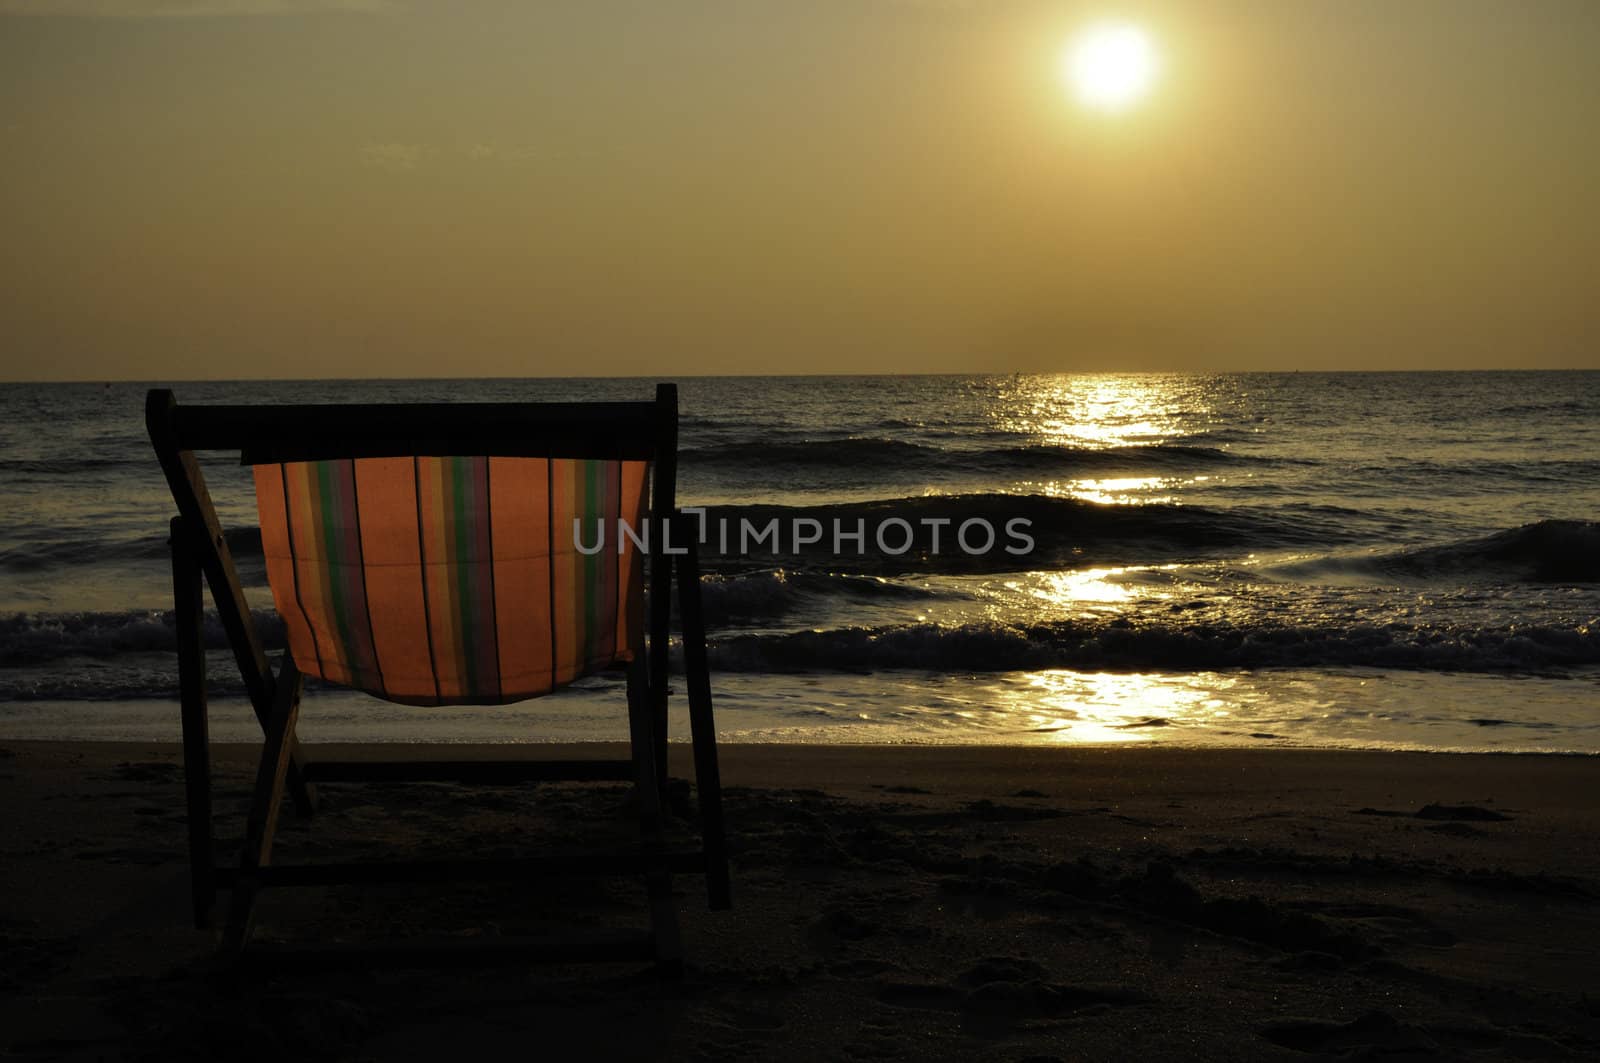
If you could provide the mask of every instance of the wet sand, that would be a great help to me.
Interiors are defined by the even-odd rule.
[[[1254,750],[1054,749],[731,746],[722,751],[734,856],[735,910],[710,914],[698,877],[678,877],[688,969],[681,981],[663,982],[638,965],[264,975],[230,986],[208,975],[209,935],[189,928],[182,777],[175,746],[6,742],[0,757],[0,1049],[19,1059],[306,1059],[573,1058],[929,1060],[1439,1058],[1582,1058],[1600,1050],[1600,758]],[[627,833],[622,786],[569,784],[478,789],[451,785],[327,785],[321,812],[308,822],[284,816],[277,858],[284,862],[418,855],[507,855]],[[633,879],[271,891],[261,907],[260,935],[285,940],[507,934],[552,923],[643,925],[643,889]],[[254,752],[238,745],[218,751],[218,837],[239,838]],[[507,756],[516,750],[453,746],[447,755]],[[540,754],[595,755],[595,747],[541,747]],[[685,748],[673,772],[690,775]]]

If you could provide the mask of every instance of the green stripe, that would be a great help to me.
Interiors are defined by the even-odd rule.
[[[338,568],[350,560],[342,556],[342,537],[339,533],[338,521],[341,510],[331,462],[319,462],[314,465],[316,482],[314,488],[320,508],[319,521],[326,567],[326,583],[331,606],[341,645],[347,658],[353,657],[351,651],[354,641],[348,605],[345,599],[342,575]],[[356,661],[351,660],[351,670],[353,675]]]

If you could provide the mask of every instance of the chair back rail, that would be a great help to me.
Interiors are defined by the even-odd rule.
[[[423,456],[526,456],[646,461],[656,456],[660,437],[658,424],[669,404],[659,397],[662,390],[669,392],[671,419],[676,420],[675,388],[662,384],[656,402],[237,405],[176,406],[172,417],[177,446],[183,450],[238,450],[246,464],[366,457]]]

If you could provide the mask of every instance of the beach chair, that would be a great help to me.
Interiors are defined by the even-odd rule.
[[[386,959],[415,964],[650,959],[670,969],[681,961],[672,874],[703,872],[711,909],[728,908],[730,889],[693,527],[675,507],[677,388],[663,383],[650,403],[180,406],[169,389],[148,392],[146,425],[179,512],[170,522],[194,922],[210,928],[218,891],[231,891],[220,955],[237,961],[249,945],[257,896],[264,888],[341,883],[527,878],[550,874],[637,874],[645,880],[650,914],[649,932],[566,938],[480,938],[295,949],[362,964]],[[640,832],[638,845],[577,855],[438,861],[273,864],[273,839],[285,792],[301,816],[314,814],[318,782],[444,780],[499,786],[530,780],[621,780],[633,783]],[[403,704],[467,706],[525,701],[612,666],[625,668],[630,756],[616,759],[334,761],[315,758],[295,738],[303,681],[307,675]],[[201,581],[207,585],[265,738],[238,865],[219,865],[214,855]],[[267,576],[289,645],[276,671],[270,668],[195,452],[236,450],[253,469]],[[701,831],[698,848],[664,843],[669,629],[675,573]],[[605,522],[605,548],[592,554],[598,522]],[[645,617],[645,562],[651,589]]]

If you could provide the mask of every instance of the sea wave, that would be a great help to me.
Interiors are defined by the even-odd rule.
[[[1174,503],[1108,504],[1067,498],[996,493],[918,497],[813,506],[744,505],[709,507],[705,513],[707,531],[702,552],[713,564],[744,563],[763,557],[783,558],[785,564],[887,575],[913,573],[1004,571],[1088,564],[1170,562],[1230,556],[1261,550],[1327,548],[1353,541],[1362,534],[1360,513],[1333,507],[1212,507]],[[985,523],[996,532],[992,547],[980,550],[988,538],[980,527],[968,540],[972,553],[962,547],[957,531],[970,520]],[[818,521],[823,535],[817,543],[797,543],[796,521]],[[904,521],[911,529],[910,547],[902,551],[907,531],[888,529],[892,521]],[[778,539],[755,539],[776,521]],[[865,529],[862,542],[838,536]]]
[[[717,640],[710,649],[713,668],[745,672],[797,672],[893,669],[988,672],[1058,668],[1100,671],[1201,671],[1293,667],[1364,667],[1440,671],[1546,673],[1600,665],[1600,626],[1417,627],[1403,624],[1322,626],[1137,623],[1116,620],[1105,622],[1062,622],[1025,626],[995,623],[925,624],[738,636]]]
[[[813,602],[834,606],[846,601],[907,601],[939,598],[939,593],[931,589],[878,577],[846,573],[818,572],[778,568],[752,572],[704,575],[701,582],[703,603],[708,624],[714,627],[727,623],[771,618],[783,615],[806,603]]]
[[[121,661],[110,667],[75,668],[70,670],[0,670],[0,702],[121,701],[144,699],[176,700],[178,695],[177,663],[173,660],[147,661],[130,665]],[[207,673],[207,692],[212,697],[243,697],[248,693],[236,669],[213,665]],[[307,690],[319,686],[308,679]]]
[[[107,658],[125,655],[175,652],[176,635],[174,611],[141,609],[121,611],[33,612],[0,615],[0,668],[32,667],[67,658]],[[907,601],[939,597],[935,590],[876,577],[850,574],[785,570],[784,568],[702,576],[702,599],[706,621],[713,629],[728,624],[775,618],[809,602],[848,607],[848,602]],[[284,627],[276,611],[269,607],[251,610],[258,634],[270,648],[284,645]],[[226,635],[214,611],[205,610],[202,635],[207,650],[227,649]]]
[[[94,536],[75,532],[47,536],[35,536],[0,551],[0,571],[22,573],[46,571],[53,568],[92,564],[162,560],[170,556],[169,538],[165,533],[132,537]],[[225,539],[235,557],[245,559],[260,558],[262,554],[261,537],[259,527],[225,528]]]
[[[1600,618],[1581,623],[1476,625],[1464,622],[1420,625],[1408,621],[1298,624],[1290,618],[1186,622],[1167,616],[1061,620],[1029,624],[986,621],[905,624],[714,636],[710,646],[711,666],[719,671],[789,673],[866,672],[889,669],[948,674],[1067,669],[1087,671],[1188,673],[1252,669],[1352,667],[1480,673],[1563,675],[1600,667]],[[107,699],[175,696],[175,632],[170,611],[0,616],[0,700]],[[208,683],[216,693],[239,693],[236,671],[224,665],[226,640],[214,616],[207,615],[203,640],[215,658]],[[282,626],[268,609],[254,616],[268,647],[282,645]]]
[[[1381,478],[1392,485],[1417,487],[1429,493],[1470,493],[1510,490],[1525,492],[1531,486],[1567,486],[1600,481],[1600,458],[1539,458],[1522,460],[1507,459],[1445,462],[1423,459],[1390,460],[1353,466],[1339,475],[1358,481]]]
[[[130,610],[53,613],[24,613],[0,615],[0,667],[15,667],[42,664],[70,657],[102,657],[146,653],[175,653],[176,637],[174,613],[170,610]],[[283,645],[283,625],[273,609],[251,610],[258,632],[269,645]],[[202,626],[206,649],[224,649],[229,644],[215,612],[206,611]]]
[[[25,540],[0,551],[0,571],[15,573],[38,572],[92,562],[100,563],[146,559],[165,556],[168,552],[166,537],[113,538],[74,534],[59,534],[46,538],[42,537]]]
[[[1213,447],[1179,444],[1157,444],[1093,448],[1052,445],[1013,445],[982,447],[942,447],[894,438],[857,437],[796,441],[751,440],[740,446],[690,448],[680,451],[680,460],[688,467],[733,467],[745,469],[755,466],[870,468],[889,464],[921,470],[952,471],[966,470],[987,474],[1003,471],[1053,472],[1168,472],[1204,469],[1232,463],[1269,461]]]
[[[28,458],[0,457],[0,474],[11,476],[27,476],[52,477],[93,475],[109,477],[123,474],[130,469],[148,469],[153,461],[144,453],[135,454],[105,453],[101,454]]]
[[[1412,581],[1465,580],[1471,581],[1572,584],[1600,582],[1600,521],[1546,520],[1491,534],[1432,546],[1356,556],[1322,558],[1277,567],[1276,574],[1301,579],[1352,577],[1368,579]]]
[[[1580,398],[1566,398],[1561,399],[1538,401],[1516,402],[1490,409],[1486,413],[1493,416],[1508,415],[1525,416],[1531,414],[1540,414],[1578,412],[1583,413],[1596,411],[1598,405],[1591,400]]]

